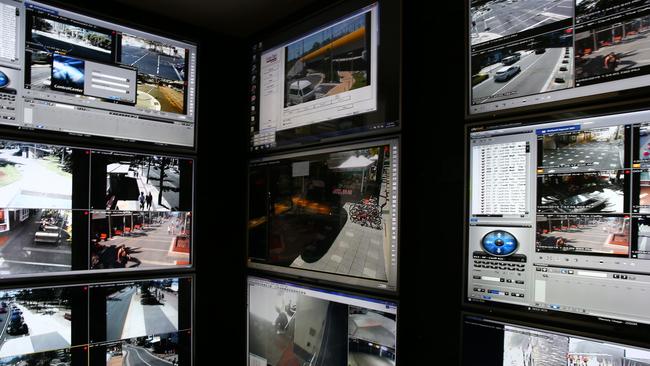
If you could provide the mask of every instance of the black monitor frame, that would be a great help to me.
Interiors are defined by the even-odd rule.
[[[470,167],[469,163],[470,149],[470,133],[473,128],[482,127],[488,129],[521,127],[531,125],[538,125],[582,118],[606,116],[639,111],[648,111],[648,108],[622,111],[609,107],[596,110],[600,114],[592,113],[585,116],[586,112],[582,111],[571,114],[567,113],[557,114],[550,117],[544,115],[525,121],[520,118],[511,118],[489,121],[480,121],[470,122],[465,125],[464,146],[464,165],[463,170],[465,187],[463,201],[462,266],[462,289],[460,302],[461,306],[465,311],[494,314],[508,318],[533,320],[543,324],[567,324],[596,332],[609,332],[624,335],[626,340],[645,340],[650,329],[650,324],[641,323],[610,318],[566,312],[558,310],[542,309],[529,306],[510,304],[494,301],[468,301],[468,284],[470,265],[469,256],[470,184]]]
[[[319,145],[372,136],[399,132],[401,128],[401,102],[402,94],[401,90],[402,38],[401,24],[402,4],[394,0],[354,0],[345,2],[337,1],[326,8],[314,13],[307,20],[302,19],[290,24],[283,24],[252,37],[248,43],[251,47],[250,61],[255,54],[256,60],[252,65],[259,71],[260,52],[270,50],[289,41],[300,37],[321,26],[373,4],[378,4],[379,22],[377,93],[375,111],[311,123],[291,130],[291,134],[283,144],[275,147],[256,149],[252,146],[253,134],[249,135],[249,150],[252,155],[280,152],[288,149]],[[251,129],[259,126],[259,75],[256,70],[257,81],[256,102],[247,104],[248,108],[245,115]],[[350,125],[344,130],[338,131],[338,126],[341,122]],[[250,109],[251,105],[255,106],[256,112],[252,115]],[[250,122],[250,116],[255,116],[255,122]],[[251,85],[250,75],[247,80],[247,85]]]
[[[396,193],[397,197],[397,237],[395,283],[395,288],[391,289],[384,286],[379,286],[380,282],[376,280],[352,277],[331,272],[300,269],[271,264],[257,265],[251,263],[249,252],[249,238],[248,223],[250,211],[251,194],[247,193],[245,222],[246,228],[246,263],[249,270],[277,276],[285,276],[289,278],[298,279],[314,283],[320,286],[334,285],[358,291],[368,290],[389,295],[397,295],[400,290],[400,268],[401,236],[399,232],[402,221],[402,213],[401,190],[398,188]],[[397,186],[401,188],[402,180],[400,172],[403,162],[402,158],[403,152],[400,136],[388,136],[381,138],[371,139],[349,143],[340,143],[320,148],[304,149],[288,152],[272,154],[249,161],[247,172],[250,172],[250,163],[277,160],[294,156],[308,156],[316,154],[341,151],[372,146],[376,144],[388,144],[395,143],[398,150],[398,163]],[[250,192],[250,179],[247,179],[247,192]],[[353,283],[348,280],[353,278],[357,281]]]
[[[84,7],[79,2],[66,2],[62,0],[35,0],[36,2],[110,23],[139,30],[144,32],[190,44],[196,47],[197,58],[194,103],[194,134],[192,146],[187,146],[120,138],[91,134],[83,134],[72,132],[48,130],[0,124],[0,131],[4,134],[36,139],[45,137],[49,139],[58,140],[62,144],[83,144],[92,139],[94,145],[108,149],[113,148],[133,149],[134,144],[137,144],[137,149],[154,153],[161,152],[179,154],[189,154],[198,152],[199,113],[200,109],[199,102],[200,81],[202,42],[192,33],[178,34],[156,28],[149,25],[138,23],[131,18],[121,17]],[[30,0],[23,0],[24,3]]]

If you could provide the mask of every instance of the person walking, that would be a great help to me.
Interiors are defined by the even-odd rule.
[[[139,200],[140,206],[140,210],[144,210],[145,202],[145,197],[144,192],[140,192]]]
[[[149,192],[146,197],[146,200],[147,210],[151,210],[152,203],[153,199],[151,192]]]

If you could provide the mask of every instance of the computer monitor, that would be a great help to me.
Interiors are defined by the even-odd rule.
[[[523,325],[500,319],[470,314],[464,314],[462,322],[462,356],[461,366],[506,365],[530,365],[545,364],[574,366],[585,365],[602,365],[645,366],[650,365],[650,349],[637,347],[632,345],[608,341],[597,335],[576,335],[574,330],[553,329],[539,328],[537,326]]]
[[[31,1],[0,0],[0,15],[3,20],[3,32],[0,38],[0,124],[21,129],[45,131],[55,134],[93,136],[123,141],[135,141],[189,148],[195,147],[197,75],[197,45],[190,42],[169,38],[78,13],[54,6]]]
[[[469,302],[503,306],[521,310],[550,312],[558,315],[571,313],[573,317],[608,319],[632,325],[650,324],[650,315],[646,306],[650,285],[650,244],[648,232],[648,163],[650,155],[650,111],[637,111],[626,113],[555,121],[539,124],[518,123],[509,125],[476,124],[468,127],[468,162],[465,246],[467,267],[466,298]]]
[[[391,301],[311,287],[280,280],[255,277],[248,277],[248,319],[247,346],[249,366],[277,366],[294,364],[331,365],[343,366],[348,365],[396,365],[396,339],[397,304]]]
[[[170,278],[152,278],[118,282],[84,283],[27,288],[6,288],[0,291],[0,316],[3,326],[3,336],[0,342],[0,365],[52,365],[81,366],[90,365],[159,364],[192,365],[192,276],[182,276]]]
[[[367,1],[356,1],[339,5],[311,18],[259,39],[252,47],[250,82],[250,150],[254,152],[335,140],[345,136],[374,133],[388,129],[396,129],[399,125],[400,8],[398,2],[385,1],[372,3]]]
[[[249,267],[346,285],[393,291],[397,290],[399,182],[399,144],[397,139],[389,139],[266,157],[251,161],[249,168],[248,249]]]
[[[539,109],[545,105],[569,105],[623,95],[643,95],[650,80],[650,62],[645,52],[647,42],[646,37],[650,24],[650,3],[643,0],[579,0],[575,1],[565,0],[539,3],[520,0],[473,0],[469,2],[468,59],[469,71],[467,82],[469,115],[492,114],[514,109],[523,110]]]
[[[194,159],[179,156],[151,155],[22,141],[0,140],[0,241],[2,248],[0,255],[0,278],[23,277],[38,275],[63,275],[72,271],[102,270],[107,271],[131,271],[166,268],[186,268],[191,267]]]

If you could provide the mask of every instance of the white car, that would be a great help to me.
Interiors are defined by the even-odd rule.
[[[520,72],[520,67],[516,65],[512,66],[509,66],[503,67],[498,70],[494,76],[494,80],[497,81],[506,81],[508,80],[519,72]]]

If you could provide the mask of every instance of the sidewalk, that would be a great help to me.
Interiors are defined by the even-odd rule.
[[[137,183],[139,192],[144,192],[145,197],[150,191],[153,197],[150,211],[171,211],[171,206],[163,195],[161,202],[162,206],[158,204],[158,196],[159,190],[155,186],[150,183],[148,186],[146,183],[146,178],[141,175],[135,177],[132,172],[129,172],[128,176],[135,179]],[[144,210],[140,210],[140,204],[137,198],[133,200],[122,200],[118,201],[117,206],[122,211],[146,211],[146,201]]]

